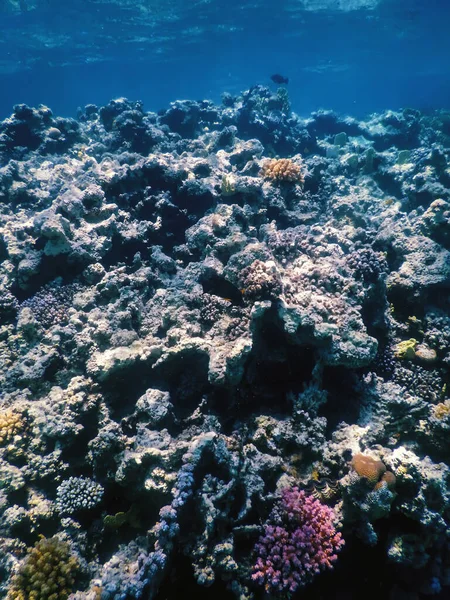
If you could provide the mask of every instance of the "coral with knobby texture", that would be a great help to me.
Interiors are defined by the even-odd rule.
[[[57,281],[47,285],[33,296],[22,303],[20,307],[22,309],[26,307],[30,308],[37,322],[41,324],[45,327],[50,327],[55,324],[66,322],[68,317],[67,311],[71,304],[74,295],[79,288],[77,285],[61,285]]]
[[[386,260],[381,252],[376,252],[370,248],[362,248],[350,254],[347,259],[347,263],[354,271],[356,278],[362,278],[364,282],[369,283],[375,282],[388,271]]]
[[[58,487],[56,497],[56,506],[60,514],[72,514],[84,510],[88,510],[93,508],[101,501],[103,494],[103,489],[101,485],[86,477],[72,477],[63,481]]]
[[[256,260],[243,270],[241,275],[243,284],[242,292],[245,297],[253,300],[274,299],[282,293],[282,285],[280,276],[273,261],[269,261],[265,263],[259,260]]]
[[[1,446],[9,442],[14,436],[18,434],[23,430],[24,424],[23,418],[21,414],[16,411],[12,409],[6,409],[0,416],[0,446]]]
[[[310,583],[314,577],[322,571],[332,568],[333,564],[338,559],[337,552],[345,545],[340,532],[336,531],[334,524],[335,515],[333,510],[296,487],[283,489],[280,503],[275,507],[255,548],[258,557],[252,575],[253,580],[264,586],[267,593],[292,595],[300,587]]]
[[[304,172],[301,166],[293,162],[293,159],[272,159],[265,162],[261,170],[261,175],[263,178],[278,182],[291,182],[303,184],[304,182]]]
[[[71,593],[79,566],[77,558],[71,554],[70,545],[56,537],[40,539],[29,552],[13,579],[6,600],[66,600]]]

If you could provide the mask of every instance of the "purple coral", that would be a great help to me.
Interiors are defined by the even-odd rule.
[[[256,545],[257,561],[253,568],[252,579],[265,587],[266,593],[291,595],[300,587],[312,581],[315,575],[332,567],[337,558],[337,553],[344,544],[341,534],[337,532],[333,523],[335,515],[333,510],[296,487],[283,489],[281,500],[272,511],[263,533]]]

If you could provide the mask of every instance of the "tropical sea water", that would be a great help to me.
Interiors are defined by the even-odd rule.
[[[143,100],[147,110],[158,110],[177,98],[218,100],[223,92],[237,93],[255,84],[271,84],[269,76],[279,72],[289,78],[289,90],[293,109],[302,115],[319,108],[329,108],[359,116],[378,110],[408,107],[423,109],[448,106],[450,95],[450,38],[448,31],[450,4],[447,0],[205,0],[74,0],[67,2],[52,0],[0,0],[0,116],[6,116],[14,103],[49,104],[58,115],[73,116],[77,107],[89,103],[104,104],[114,96]]]

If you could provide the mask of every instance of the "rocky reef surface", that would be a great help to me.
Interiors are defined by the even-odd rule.
[[[183,597],[262,598],[264,590],[257,581],[269,577],[257,549],[271,543],[265,525],[285,489],[299,499],[310,495],[333,510],[315,508],[333,516],[345,544],[333,568],[292,596],[344,598],[349,590],[378,585],[380,598],[415,600],[444,592],[450,584],[450,398],[447,390],[450,359],[450,112],[387,111],[362,122],[322,110],[303,120],[291,112],[286,94],[255,86],[238,97],[224,95],[222,103],[179,101],[157,114],[145,112],[141,103],[119,98],[102,107],[87,105],[74,120],[56,117],[49,108],[18,105],[0,129],[0,588],[9,599],[157,599]],[[268,593],[289,590],[271,580]]]

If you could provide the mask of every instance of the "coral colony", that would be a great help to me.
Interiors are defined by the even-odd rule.
[[[380,598],[448,593],[450,583],[449,470],[450,402],[447,371],[450,364],[450,118],[448,112],[387,111],[363,121],[320,110],[303,119],[291,112],[285,87],[274,92],[258,85],[238,96],[224,95],[222,103],[177,101],[157,114],[123,98],[101,107],[87,105],[74,120],[55,116],[48,107],[19,105],[0,127],[0,594],[10,600],[68,600],[133,600],[177,597],[180,577],[185,595],[194,597],[201,585],[242,600],[301,597],[309,586],[325,598],[336,580],[343,595],[353,596],[352,585],[381,585]],[[379,570],[392,574],[380,581]]]
[[[344,544],[341,533],[337,532],[333,523],[335,516],[332,509],[309,496],[302,490],[294,487],[283,490],[281,500],[272,512],[263,534],[256,546],[257,559],[252,576],[253,580],[264,586],[266,591],[273,594],[282,593],[294,593],[298,588],[307,584],[323,570],[330,569],[338,557],[337,553]]]

